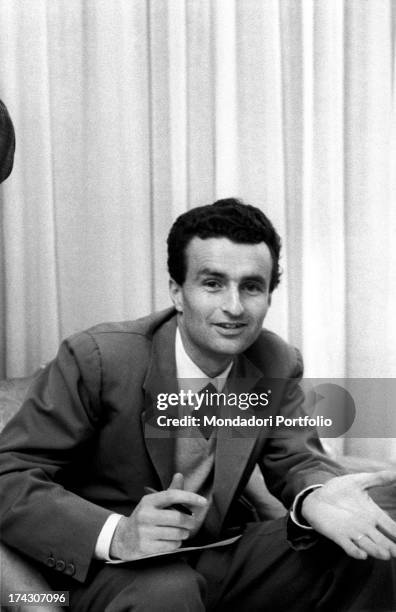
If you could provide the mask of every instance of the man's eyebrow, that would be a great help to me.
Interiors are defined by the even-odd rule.
[[[223,278],[226,276],[225,274],[217,270],[208,268],[204,268],[200,270],[198,270],[197,276],[203,276],[207,275]]]
[[[208,268],[204,268],[199,270],[197,274],[198,278],[202,276],[211,276],[216,278],[220,278],[222,279],[227,277],[226,274],[217,270]],[[241,282],[255,282],[263,285],[267,285],[267,280],[262,276],[258,274],[253,275],[247,275],[241,278]]]
[[[244,276],[243,281],[255,282],[266,285],[265,284],[267,283],[266,278],[260,275],[249,275],[245,277]]]

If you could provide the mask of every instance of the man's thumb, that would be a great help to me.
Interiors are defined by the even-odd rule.
[[[381,470],[381,471],[370,473],[365,473],[355,474],[356,482],[366,489],[377,486],[383,486],[392,484],[396,484],[396,472],[388,470]]]
[[[175,473],[172,478],[171,482],[168,488],[171,489],[176,489],[183,490],[184,488],[184,478],[183,474],[179,473]]]

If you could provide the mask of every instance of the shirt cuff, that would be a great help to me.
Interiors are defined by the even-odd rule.
[[[290,517],[293,522],[299,527],[306,530],[313,531],[313,528],[307,523],[304,524],[302,521],[304,520],[301,513],[302,503],[305,498],[314,490],[323,486],[321,483],[317,485],[312,485],[304,489],[295,497],[292,508],[290,512]]]
[[[111,543],[114,533],[119,521],[123,516],[119,514],[111,514],[107,519],[104,524],[99,534],[96,544],[94,554],[95,558],[99,560],[110,561],[112,560],[110,556],[110,547]]]

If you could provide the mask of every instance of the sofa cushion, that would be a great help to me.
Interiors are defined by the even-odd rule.
[[[21,405],[31,382],[33,380],[33,376],[29,376],[31,377],[7,379],[0,381],[0,431],[1,431],[10,418],[15,414]]]

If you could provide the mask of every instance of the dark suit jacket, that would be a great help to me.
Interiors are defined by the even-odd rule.
[[[161,392],[177,391],[174,346],[176,323],[175,310],[169,310],[132,322],[104,324],[75,335],[63,343],[56,358],[34,382],[20,411],[6,427],[0,438],[0,532],[4,542],[41,562],[60,561],[57,568],[83,582],[90,565],[98,535],[109,514],[114,511],[129,515],[144,494],[144,487],[167,488],[174,471],[174,438],[157,431],[150,437],[150,424],[144,435],[150,409],[147,399],[161,380]],[[310,428],[278,431],[275,437],[268,436],[268,430],[257,428],[256,432],[242,428],[234,436],[221,429],[216,447],[213,503],[204,527],[212,537],[218,537],[226,527],[231,507],[243,490],[256,464],[260,466],[270,491],[289,507],[299,491],[306,486],[326,481],[339,472],[338,467],[324,456],[315,432]],[[303,369],[298,352],[271,332],[263,331],[253,346],[235,360],[230,380],[248,379],[250,388],[254,388],[266,378],[282,380],[279,389],[270,402],[272,412],[295,417],[302,414],[303,396],[298,384]]]

